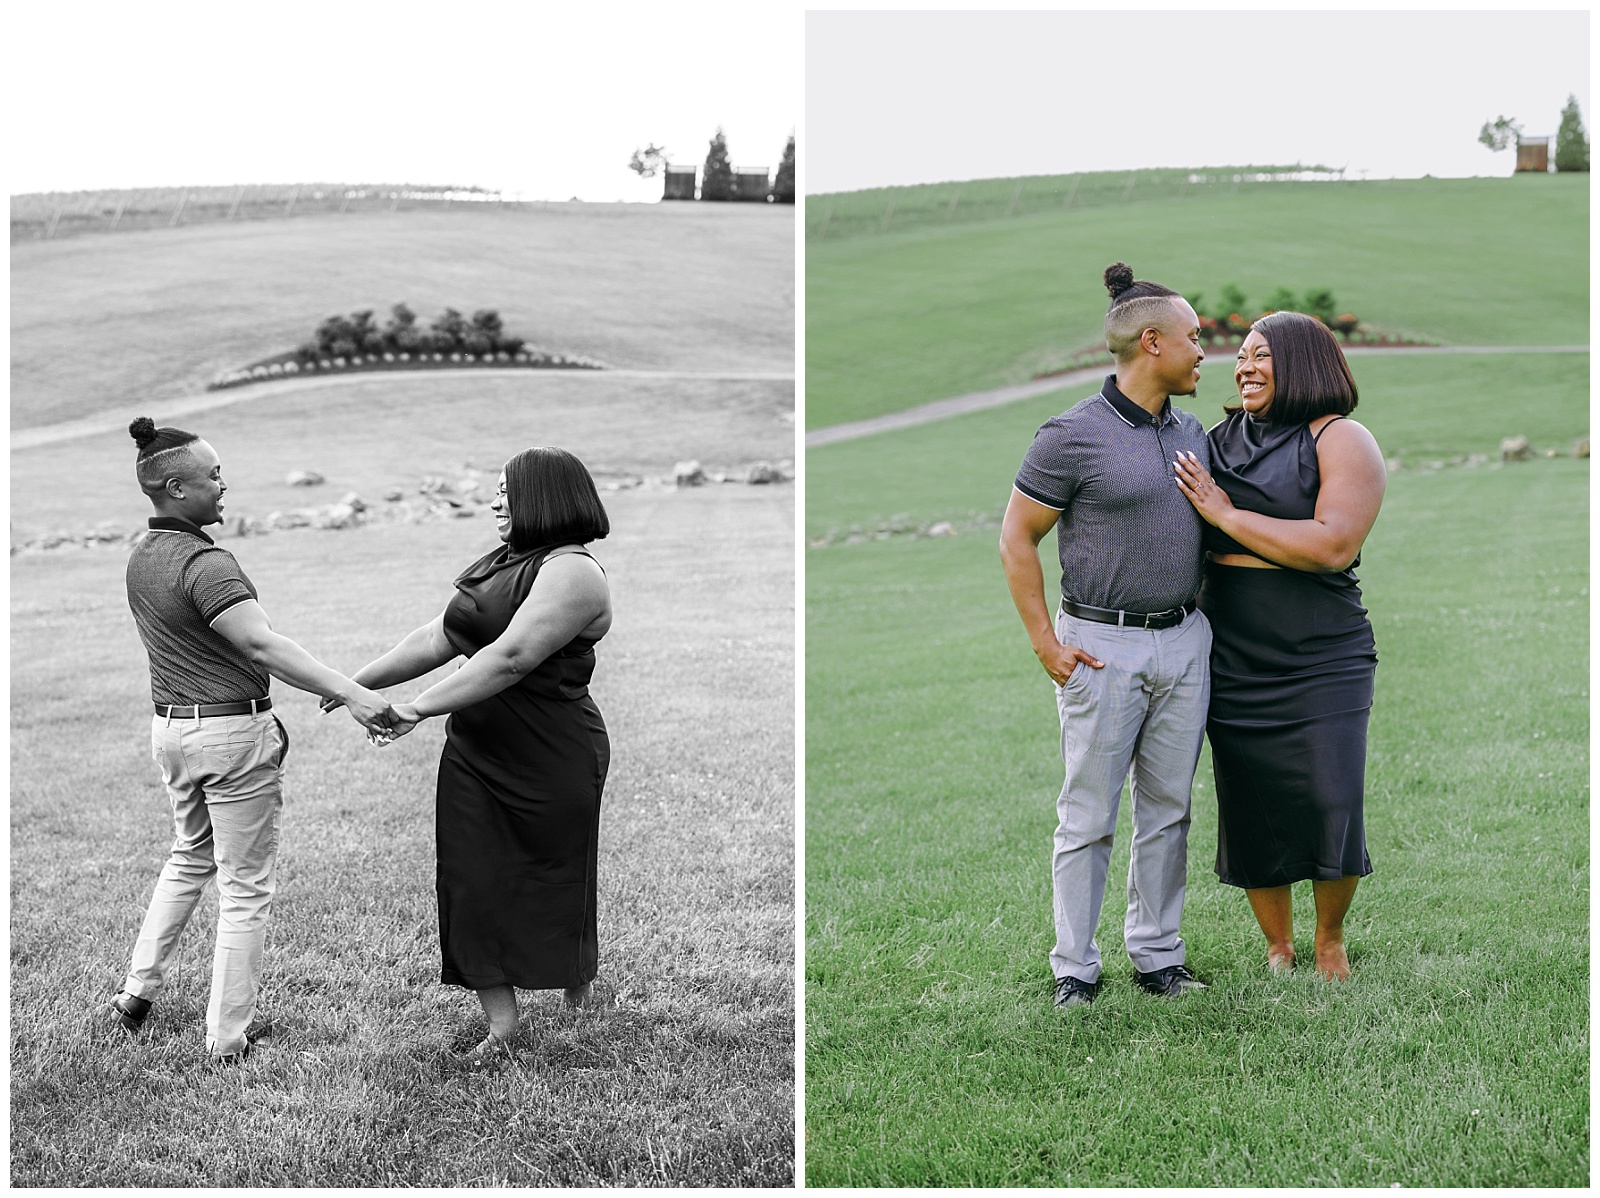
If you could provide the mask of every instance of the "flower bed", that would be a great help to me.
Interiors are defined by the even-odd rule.
[[[381,329],[373,323],[371,310],[328,318],[317,329],[312,340],[292,350],[219,374],[207,388],[213,390],[254,382],[310,374],[390,370],[457,369],[472,367],[564,369],[604,369],[602,364],[589,358],[546,351],[529,346],[523,338],[505,334],[495,310],[478,310],[469,321],[454,309],[448,309],[426,329],[417,325],[415,315],[403,303],[393,307],[389,323]]]

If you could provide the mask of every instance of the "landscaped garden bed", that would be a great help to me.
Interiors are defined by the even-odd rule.
[[[429,326],[419,326],[415,314],[404,303],[395,305],[386,326],[375,325],[371,309],[329,318],[319,325],[311,340],[296,348],[221,374],[207,388],[212,390],[283,377],[365,371],[396,371],[482,367],[554,369],[603,369],[603,364],[585,357],[544,350],[529,345],[524,338],[505,334],[496,310],[479,310],[469,319],[449,308]]]
[[[1299,297],[1287,288],[1278,288],[1254,316],[1240,315],[1251,310],[1246,297],[1235,285],[1224,285],[1215,304],[1206,305],[1203,293],[1185,296],[1198,315],[1202,342],[1208,350],[1238,349],[1256,320],[1275,311],[1292,310],[1314,316],[1327,326],[1341,344],[1352,346],[1420,347],[1434,344],[1414,336],[1376,327],[1348,312],[1340,313],[1331,290],[1314,289]],[[1096,366],[1113,365],[1115,360],[1101,342],[1074,351],[1060,364],[1035,374],[1034,378],[1046,378]]]

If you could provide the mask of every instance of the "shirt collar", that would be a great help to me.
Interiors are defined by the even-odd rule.
[[[166,516],[149,517],[148,524],[149,529],[155,531],[168,531],[189,533],[199,537],[208,544],[215,544],[214,540],[199,527],[181,518]]]
[[[1106,377],[1100,394],[1126,423],[1132,426],[1144,426],[1154,422],[1164,426],[1173,419],[1170,398],[1165,400],[1158,419],[1121,392],[1116,383],[1116,375],[1112,373]]]

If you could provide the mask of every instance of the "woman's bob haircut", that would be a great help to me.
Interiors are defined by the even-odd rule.
[[[1304,423],[1327,414],[1348,415],[1358,404],[1357,386],[1343,354],[1332,332],[1315,317],[1292,311],[1279,311],[1258,319],[1251,327],[1266,339],[1273,358],[1273,399],[1262,419],[1265,424],[1276,426]],[[1241,410],[1239,404],[1224,409],[1230,412]]]
[[[511,550],[518,553],[548,545],[583,544],[607,537],[611,524],[589,473],[581,461],[569,451],[554,447],[533,447],[516,454],[505,465],[507,499],[511,518]]]

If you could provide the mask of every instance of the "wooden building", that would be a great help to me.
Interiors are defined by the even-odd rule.
[[[1546,137],[1525,139],[1519,137],[1517,144],[1517,153],[1516,172],[1530,172],[1547,173],[1549,168],[1548,161],[1548,147],[1550,139]]]
[[[766,202],[769,196],[771,187],[768,167],[736,167],[734,173],[734,200],[749,202]]]
[[[670,165],[665,166],[663,200],[687,200],[692,201],[696,199],[696,183],[697,169],[694,165],[680,166]]]

